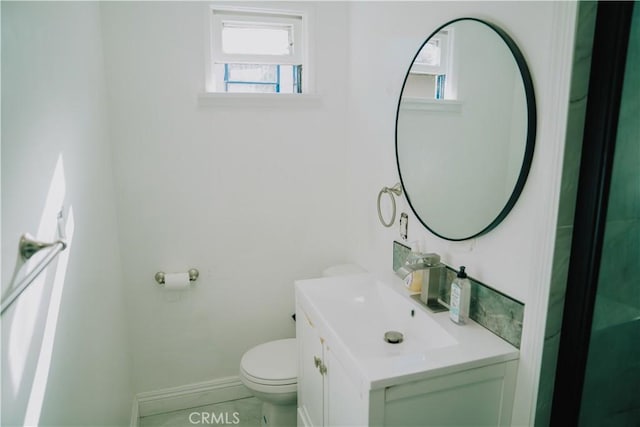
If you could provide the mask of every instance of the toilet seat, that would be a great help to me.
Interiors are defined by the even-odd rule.
[[[262,344],[255,347],[246,352],[241,359],[240,366],[242,375],[250,382],[266,386],[279,386],[297,384],[297,348],[295,338],[272,341]]]

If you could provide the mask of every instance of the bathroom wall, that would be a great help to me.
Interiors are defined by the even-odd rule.
[[[395,112],[402,82],[413,56],[424,40],[440,25],[455,18],[468,16],[485,19],[504,28],[520,46],[531,70],[536,93],[538,112],[537,144],[528,181],[519,200],[507,218],[489,234],[466,242],[449,242],[429,234],[412,214],[405,200],[399,202],[399,212],[409,212],[409,240],[425,240],[427,250],[440,253],[444,262],[454,267],[465,264],[472,276],[502,292],[525,303],[522,343],[513,421],[514,425],[529,425],[534,413],[553,254],[568,102],[569,84],[575,22],[575,4],[559,2],[355,2],[350,4],[350,68],[348,141],[350,145],[348,186],[350,207],[351,258],[372,271],[387,275],[392,269],[392,240],[400,239],[397,224],[386,230],[379,222],[376,210],[376,197],[382,186],[390,186],[399,180],[394,157]],[[473,211],[473,206],[466,206],[462,200],[462,207]],[[451,164],[452,176],[456,165]]]
[[[208,29],[208,4],[201,2],[104,2],[102,9],[119,212],[120,237],[134,360],[134,386],[137,393],[238,375],[240,355],[253,345],[273,339],[295,336],[294,324],[290,316],[294,311],[293,279],[318,276],[323,266],[345,261],[349,237],[346,226],[346,100],[349,77],[346,69],[348,48],[346,3],[258,3],[258,7],[277,7],[308,12],[314,33],[310,38],[318,99],[303,104],[282,102],[262,107],[250,103],[202,105],[198,96],[204,91]],[[189,291],[168,293],[160,289],[153,278],[156,271],[179,272],[195,266],[201,277]]]
[[[244,105],[201,105],[198,97],[205,85],[207,25],[207,4],[195,2],[122,2],[51,4],[2,2],[2,282],[4,291],[12,272],[17,238],[25,230],[49,240],[55,227],[50,218],[58,207],[45,208],[51,182],[64,182],[65,192],[53,191],[52,201],[64,200],[73,245],[49,272],[39,293],[25,294],[14,312],[3,315],[3,424],[22,423],[31,396],[44,393],[40,424],[125,424],[132,393],[236,375],[241,354],[256,343],[293,335],[293,279],[317,276],[324,265],[354,260],[373,272],[391,272],[393,239],[399,239],[397,228],[385,229],[378,222],[375,206],[377,191],[398,181],[394,158],[394,120],[401,83],[411,58],[426,36],[445,21],[462,16],[482,17],[504,27],[521,47],[530,65],[538,99],[539,123],[537,145],[529,181],[512,213],[494,232],[470,242],[452,243],[430,236],[410,213],[410,240],[422,239],[451,266],[467,265],[472,276],[526,303],[515,424],[529,424],[537,381],[555,231],[571,55],[574,5],[562,3],[415,2],[283,3],[283,8],[309,11],[315,33],[312,42],[318,100],[304,104]],[[152,279],[156,271],[185,271],[194,266],[202,273],[196,285],[184,292],[163,292]],[[23,351],[20,386],[11,377],[11,348]],[[45,313],[57,319],[53,342],[45,340]],[[32,163],[40,173],[26,176],[18,167]],[[28,385],[48,371],[45,388]],[[116,191],[112,188],[110,143],[113,147]],[[50,366],[40,355],[45,344],[51,346]],[[15,347],[10,337],[23,337]],[[399,211],[411,212],[403,201]],[[131,338],[127,346],[125,324]]]
[[[8,291],[16,264],[18,239],[25,231],[42,241],[56,240],[56,213],[64,206],[68,246],[2,316],[2,425],[127,425],[131,409],[132,391],[120,262],[110,144],[108,127],[99,6],[95,3],[64,3],[2,2],[2,292]],[[18,265],[17,275],[23,276],[31,266]]]
[[[550,284],[544,346],[541,365],[535,422],[536,426],[548,426],[550,420],[558,351],[560,343],[560,338],[571,247],[583,135],[587,105],[589,80],[597,6],[596,2],[580,2],[578,9],[576,34],[573,58],[572,76],[563,168],[553,263],[553,271]]]

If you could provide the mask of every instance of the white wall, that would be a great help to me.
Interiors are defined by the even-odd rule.
[[[56,238],[56,213],[64,204],[70,245],[2,316],[2,425],[127,425],[132,398],[121,270],[118,245],[115,200],[107,118],[99,8],[96,3],[22,3],[2,2],[2,291],[8,290],[16,261],[18,238],[27,231],[44,242]],[[18,274],[26,273],[24,265]]]
[[[526,303],[525,320],[515,419],[516,424],[528,423],[537,381],[552,252],[568,88],[574,5],[562,3],[412,2],[284,3],[284,8],[309,10],[315,32],[314,41],[318,105],[236,106],[199,106],[198,94],[204,90],[207,24],[205,3],[138,2],[134,3],[2,4],[2,282],[4,290],[12,273],[17,236],[26,230],[48,240],[53,229],[49,214],[39,223],[58,157],[62,155],[66,187],[65,206],[73,211],[75,230],[66,268],[51,269],[46,281],[53,283],[58,270],[67,272],[62,286],[36,285],[22,297],[20,323],[13,312],[3,316],[3,424],[22,421],[37,370],[46,313],[56,295],[62,296],[54,341],[41,419],[43,424],[93,424],[97,418],[113,425],[126,422],[131,388],[138,393],[237,374],[241,352],[260,342],[293,335],[293,279],[316,276],[327,264],[353,260],[372,271],[387,274],[391,269],[392,240],[398,238],[397,228],[385,229],[378,222],[375,206],[377,191],[398,181],[394,157],[394,120],[401,83],[411,58],[426,36],[445,21],[462,16],[482,17],[504,27],[521,47],[531,68],[538,101],[538,140],[530,177],[516,208],[496,230],[471,242],[451,243],[429,235],[410,214],[410,240],[422,239],[451,266],[467,265],[472,276]],[[202,276],[190,291],[167,294],[152,279],[156,271],[184,271],[194,266]],[[32,355],[23,362],[18,390],[7,374],[11,347]],[[113,145],[116,195],[111,186],[110,140]],[[25,176],[18,167],[33,163],[37,174]],[[132,353],[133,383],[130,388],[127,349]],[[12,346],[11,337],[33,337]],[[125,342],[125,320],[130,336],[130,346]],[[32,334],[16,330],[31,325]],[[126,295],[127,317],[120,301]],[[411,212],[404,201],[399,210]],[[108,115],[103,101],[108,94]]]
[[[468,242],[449,242],[429,234],[411,213],[405,200],[400,201],[399,212],[409,212],[409,240],[425,240],[428,250],[440,253],[445,263],[455,267],[466,265],[472,276],[525,303],[524,326],[514,420],[515,425],[528,425],[534,405],[542,346],[554,235],[568,94],[575,8],[572,4],[545,2],[392,2],[355,2],[350,4],[350,69],[348,138],[350,145],[349,168],[349,210],[352,258],[371,271],[388,274],[392,266],[392,241],[399,238],[397,225],[387,230],[379,223],[375,206],[378,190],[399,181],[394,155],[395,112],[402,82],[411,60],[423,41],[438,27],[449,20],[465,16],[481,18],[499,25],[509,33],[523,51],[533,76],[538,108],[538,129],[535,153],[529,179],[519,200],[505,221],[488,234]]]
[[[294,324],[290,317],[294,310],[293,279],[317,276],[325,265],[346,261],[348,238],[345,222],[346,132],[347,54],[348,48],[346,3],[284,3],[281,8],[309,11],[315,33],[312,45],[316,68],[316,87],[321,99],[319,105],[233,106],[198,106],[198,94],[204,90],[208,15],[206,3],[138,2],[140,3],[102,3],[120,223],[120,235],[134,358],[134,385],[138,392],[198,382],[238,374],[240,356],[249,348],[267,340],[294,336]],[[201,274],[192,290],[167,294],[152,280],[157,271],[178,272],[197,267]]]

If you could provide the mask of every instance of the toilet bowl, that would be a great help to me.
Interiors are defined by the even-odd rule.
[[[296,426],[297,420],[297,346],[295,338],[271,341],[261,344],[247,351],[243,356],[240,363],[240,380],[262,404],[261,424],[265,426],[273,426],[277,427]],[[343,264],[326,268],[322,273],[323,277],[348,275],[366,272],[360,266],[349,264]]]
[[[256,397],[263,402],[261,425],[280,426],[296,426],[297,374],[297,351],[295,338],[267,342],[254,347],[246,352],[243,356],[240,363],[240,380],[252,393]]]

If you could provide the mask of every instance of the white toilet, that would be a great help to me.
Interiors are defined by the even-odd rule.
[[[296,426],[297,420],[297,346],[295,338],[271,341],[254,347],[246,352],[243,356],[240,363],[240,380],[257,398],[263,402],[261,424],[267,426],[281,427]],[[330,267],[324,270],[322,274],[323,277],[348,275],[366,272],[361,267],[351,264],[343,264]]]

